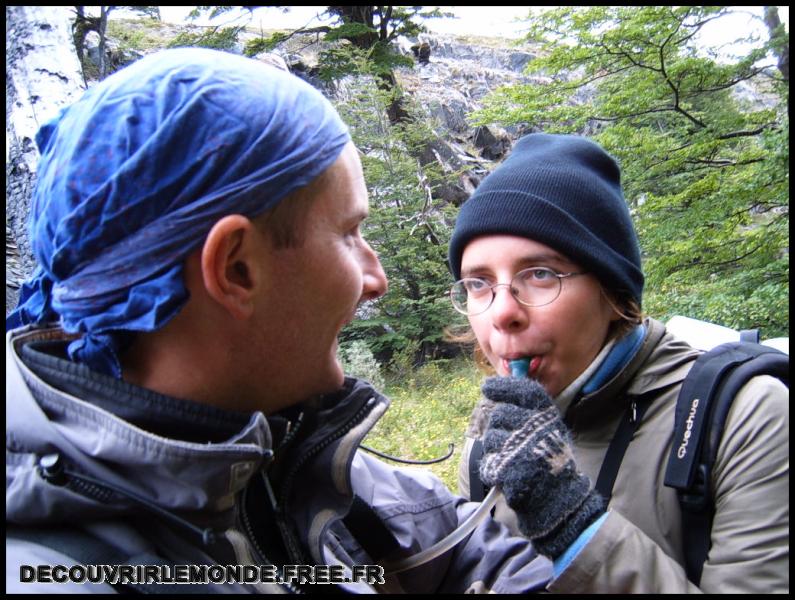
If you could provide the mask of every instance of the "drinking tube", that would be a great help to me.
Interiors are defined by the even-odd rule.
[[[451,549],[459,543],[476,528],[478,524],[484,520],[496,503],[501,492],[497,486],[491,488],[479,507],[457,528],[447,536],[429,548],[409,557],[384,565],[385,573],[396,573],[416,567],[430,561]],[[509,361],[509,366],[513,377],[527,377],[530,359],[524,358]]]

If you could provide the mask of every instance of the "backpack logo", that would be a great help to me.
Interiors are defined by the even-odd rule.
[[[683,436],[683,440],[677,451],[677,458],[682,459],[687,455],[687,448],[691,435],[697,408],[699,403],[699,399],[695,398],[691,405],[688,417],[686,421],[686,428]]]

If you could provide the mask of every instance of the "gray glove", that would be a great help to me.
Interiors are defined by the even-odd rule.
[[[517,514],[520,530],[533,541],[539,553],[556,559],[586,528],[605,512],[606,506],[601,494],[590,489],[589,479],[577,471],[570,444],[570,435],[557,409],[542,386],[536,380],[512,377],[490,377],[483,383],[482,390],[487,398],[497,403],[483,437],[484,455],[480,464],[480,476],[487,486],[500,486],[508,504]]]

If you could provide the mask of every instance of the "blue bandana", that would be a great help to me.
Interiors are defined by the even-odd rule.
[[[6,330],[23,325],[59,320],[66,332],[84,334],[69,345],[70,358],[101,372],[122,376],[118,354],[132,338],[131,332],[156,330],[170,320],[188,300],[182,277],[183,262],[190,253],[200,247],[213,224],[226,215],[236,213],[253,217],[271,208],[291,192],[309,183],[335,161],[351,136],[331,104],[316,89],[296,77],[264,63],[224,52],[194,48],[164,50],[134,63],[88,90],[81,99],[39,130],[35,138],[41,153],[30,216],[31,240],[38,267],[23,287],[18,308],[7,318]]]

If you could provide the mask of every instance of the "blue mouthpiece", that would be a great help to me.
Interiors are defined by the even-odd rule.
[[[526,378],[528,377],[529,366],[530,362],[530,358],[523,358],[509,361],[509,367],[511,371],[511,375],[515,377]]]

